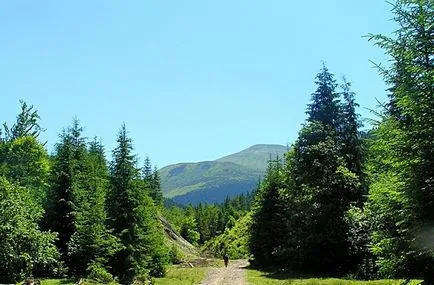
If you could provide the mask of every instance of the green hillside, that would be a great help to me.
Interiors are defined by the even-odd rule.
[[[256,184],[259,177],[263,175],[269,158],[277,155],[282,156],[286,149],[286,147],[279,145],[256,145],[242,151],[213,161],[207,161],[195,163],[182,163],[171,165],[160,169],[163,193],[166,197],[171,198],[176,202],[183,204],[205,202],[211,203],[223,201],[228,196],[232,196],[251,191]]]
[[[258,144],[244,150],[234,154],[226,156],[216,160],[216,161],[221,162],[230,162],[247,167],[247,168],[257,170],[263,173],[266,169],[267,163],[270,158],[270,156],[275,159],[276,155],[281,156],[287,151],[287,147],[280,145]]]

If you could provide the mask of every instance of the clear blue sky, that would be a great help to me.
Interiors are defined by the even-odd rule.
[[[0,121],[12,122],[19,110],[19,99],[23,99],[37,108],[42,118],[42,126],[47,129],[42,138],[48,141],[47,147],[51,151],[62,129],[70,124],[74,116],[80,118],[87,137],[100,136],[109,154],[115,146],[115,137],[123,121],[134,140],[135,151],[142,158],[147,154],[159,167],[178,162],[212,160],[259,143],[292,144],[305,118],[306,106],[315,87],[314,78],[324,61],[330,70],[339,79],[343,74],[351,81],[361,107],[359,111],[365,117],[370,115],[364,108],[376,108],[376,98],[385,101],[385,85],[370,61],[388,63],[383,51],[361,36],[371,33],[391,34],[394,29],[389,4],[382,0],[276,1],[229,0],[209,1],[198,0],[110,1],[17,1],[0,1],[0,92],[1,104]]]

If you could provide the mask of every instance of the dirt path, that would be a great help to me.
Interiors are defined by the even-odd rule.
[[[206,277],[200,285],[247,285],[244,276],[244,268],[249,264],[247,260],[230,260],[227,268],[223,267],[224,268],[211,268]]]

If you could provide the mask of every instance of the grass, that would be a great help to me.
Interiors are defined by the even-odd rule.
[[[41,285],[73,285],[77,284],[77,282],[76,280],[66,279],[41,279]],[[86,285],[93,285],[98,284],[100,283],[96,283],[86,280],[81,284]],[[107,285],[118,285],[118,283],[114,282],[110,283]],[[19,282],[18,284],[23,284],[23,282]]]
[[[182,268],[174,266],[168,268],[166,276],[162,278],[155,278],[155,285],[194,285],[199,284],[204,279],[205,275],[209,268],[204,267]]]
[[[41,279],[41,285],[73,285],[75,284],[74,280],[64,279]],[[21,282],[17,284],[23,284],[23,282]]]
[[[272,274],[252,269],[246,269],[246,278],[249,285],[398,285],[405,284],[403,280],[378,280],[370,281],[350,280],[331,278],[302,278],[304,279],[292,278],[288,275],[276,274]],[[415,285],[420,283],[420,280],[413,280],[406,284],[409,285]]]
[[[175,265],[168,267],[166,276],[162,278],[154,278],[155,283],[152,284],[161,285],[195,285],[199,284],[204,279],[206,274],[210,267],[223,267],[223,261],[219,260],[207,260],[206,264],[201,264],[206,267],[183,268]],[[41,285],[75,285],[77,281],[69,279],[41,279]],[[95,283],[87,281],[83,281],[83,285],[95,285],[100,283]],[[107,285],[119,285],[119,283],[114,282]],[[20,282],[16,285],[23,284],[23,282]],[[202,266],[199,263],[198,266]]]

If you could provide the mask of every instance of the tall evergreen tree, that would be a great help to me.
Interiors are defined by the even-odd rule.
[[[339,99],[338,101],[339,94],[335,90],[337,86],[333,74],[329,72],[329,71],[324,64],[322,70],[317,74],[316,79],[317,89],[312,95],[311,103],[308,106],[307,115],[308,113],[308,122],[318,121],[324,124],[333,128],[337,129],[339,120]]]
[[[154,167],[154,169],[152,169],[152,165],[150,160],[148,156],[146,156],[142,170],[142,176],[146,187],[148,188],[150,197],[151,197],[157,207],[161,208],[163,205],[164,200],[162,191],[161,186],[161,182],[159,174],[157,167]]]
[[[119,241],[111,233],[108,229],[106,222],[107,216],[105,206],[106,197],[108,185],[108,171],[103,146],[95,140],[90,145],[85,160],[85,172],[80,174],[82,192],[76,193],[80,196],[76,198],[75,206],[76,218],[76,230],[72,236],[68,246],[68,255],[73,265],[70,269],[71,273],[76,276],[90,276],[102,282],[110,281],[111,277],[104,269],[108,261],[120,248]]]
[[[393,8],[398,28],[393,39],[382,35],[372,35],[372,39],[392,57],[392,66],[387,69],[380,69],[390,87],[388,108],[381,123],[375,132],[377,138],[372,147],[371,173],[372,179],[368,208],[372,211],[375,227],[372,235],[373,243],[372,249],[378,258],[378,263],[381,273],[386,276],[395,275],[410,277],[422,274],[427,284],[434,284],[434,249],[431,242],[433,233],[434,213],[434,108],[434,0],[398,0]]]
[[[282,247],[286,232],[285,213],[282,197],[282,192],[284,188],[283,181],[283,173],[282,162],[278,159],[270,161],[265,176],[256,195],[254,205],[252,211],[252,222],[250,230],[249,246],[250,250],[254,257],[254,261],[257,265],[266,266],[277,265],[283,261],[282,256]]]
[[[83,196],[82,179],[86,169],[85,163],[87,152],[85,140],[81,135],[82,129],[77,119],[74,119],[72,127],[62,133],[61,138],[61,142],[56,145],[56,149],[53,161],[53,167],[52,171],[50,200],[48,205],[46,222],[49,229],[58,233],[58,238],[57,245],[62,255],[65,264],[69,267],[74,267],[73,261],[68,256],[68,246],[72,235],[77,231],[77,210],[79,199]]]
[[[351,85],[344,77],[341,87],[342,90],[341,95],[343,98],[339,131],[341,139],[342,152],[348,169],[359,176],[362,176],[363,172],[363,155],[362,142],[360,132],[361,123],[359,119],[359,115],[356,113],[356,109],[359,105],[355,100],[355,93],[351,91]]]
[[[284,246],[287,256],[286,260],[289,265],[307,271],[340,274],[346,273],[349,269],[348,257],[349,253],[347,237],[347,225],[344,220],[347,211],[352,203],[357,200],[360,187],[360,181],[357,174],[349,170],[351,160],[346,158],[346,149],[352,149],[354,145],[344,145],[344,138],[346,143],[354,143],[348,139],[350,130],[357,133],[357,124],[354,129],[349,129],[349,123],[343,124],[343,116],[356,116],[354,111],[355,101],[348,88],[344,89],[346,105],[339,102],[339,93],[335,90],[337,86],[332,75],[324,65],[317,77],[317,89],[312,95],[312,102],[308,106],[308,117],[307,122],[300,132],[292,151],[288,155],[286,168],[287,202],[288,227],[291,231]],[[303,215],[303,220],[298,219],[299,215]],[[295,220],[301,225],[296,225]]]
[[[159,173],[157,167],[154,167],[153,174],[152,172],[152,177],[150,191],[150,195],[154,202],[156,206],[160,208],[162,207],[164,202],[163,193],[161,187],[161,181]]]
[[[144,161],[144,165],[142,169],[142,173],[143,179],[147,182],[145,183],[151,184],[152,178],[152,164],[149,157],[147,156],[146,156]]]
[[[156,209],[151,199],[148,195],[147,190],[140,178],[140,171],[135,167],[136,163],[135,157],[132,153],[133,150],[132,141],[127,135],[125,125],[122,126],[117,139],[118,145],[113,152],[113,160],[110,171],[110,176],[111,188],[109,198],[110,219],[114,234],[118,236],[124,248],[116,254],[112,265],[115,274],[120,277],[122,283],[127,284],[131,282],[135,277],[149,273],[152,275],[159,275],[164,273],[164,265],[166,262],[166,250],[163,243],[163,235],[162,230],[157,218]]]

